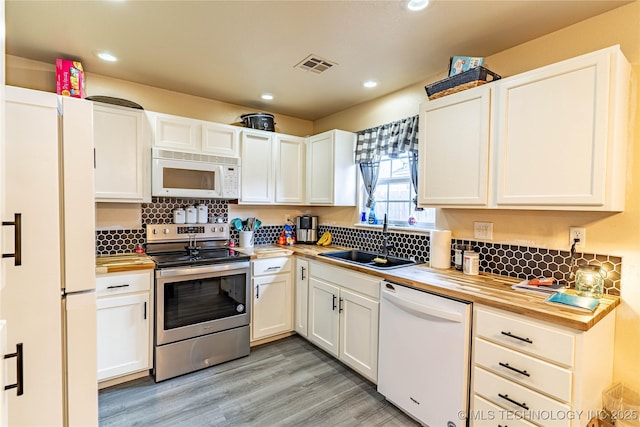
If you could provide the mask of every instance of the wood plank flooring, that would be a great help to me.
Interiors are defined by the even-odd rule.
[[[101,390],[99,394],[99,426],[190,426],[263,426],[418,426],[416,422],[389,403],[376,390],[375,386],[299,336],[294,336],[254,348],[249,356],[156,384],[151,378],[144,378]]]

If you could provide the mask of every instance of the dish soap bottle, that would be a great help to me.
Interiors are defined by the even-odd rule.
[[[369,212],[368,221],[369,224],[376,224],[377,222],[375,214],[375,204],[372,204],[372,205]]]

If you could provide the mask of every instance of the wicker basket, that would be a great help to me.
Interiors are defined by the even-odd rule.
[[[487,83],[500,79],[501,76],[481,66],[479,66],[465,72],[455,75],[425,86],[426,92],[430,100],[435,99]]]

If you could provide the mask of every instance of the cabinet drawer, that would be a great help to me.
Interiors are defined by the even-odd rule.
[[[497,405],[516,413],[534,424],[546,427],[569,427],[571,423],[569,406],[494,374],[476,366],[474,370],[474,392]]]
[[[537,390],[566,402],[571,402],[572,373],[571,371],[552,364],[478,338],[474,342],[475,346],[474,360],[476,364],[526,386]]]
[[[473,396],[472,410],[469,415],[469,419],[471,427],[534,427],[534,424],[529,423],[513,412],[509,412],[477,395]]]
[[[380,285],[381,279],[377,277],[363,274],[344,268],[332,266],[321,262],[310,262],[310,275],[319,279],[333,283],[340,284],[340,286],[370,297],[379,302],[380,297]]]
[[[150,272],[136,272],[134,273],[128,272],[122,273],[114,273],[96,276],[96,294],[98,297],[143,291],[149,291],[151,287],[152,277]]]
[[[574,354],[574,334],[562,331],[510,315],[486,310],[477,307],[475,319],[475,329],[477,337],[481,337],[507,347],[523,352],[569,367],[573,366]]]
[[[291,270],[291,266],[290,257],[276,257],[272,258],[268,258],[256,260],[253,261],[252,264],[253,271],[252,272],[253,276],[271,275],[274,274],[290,272]]]

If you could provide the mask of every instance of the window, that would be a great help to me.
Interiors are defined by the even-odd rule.
[[[435,228],[435,208],[425,208],[421,210],[416,210],[413,200],[415,196],[411,182],[409,163],[406,152],[400,154],[398,158],[382,157],[380,163],[379,175],[375,192],[375,214],[379,225],[387,212],[388,224],[399,226],[410,226],[409,217],[415,218],[416,222],[413,226],[423,228]],[[361,209],[368,219],[370,208],[366,208],[366,197],[363,197]]]

